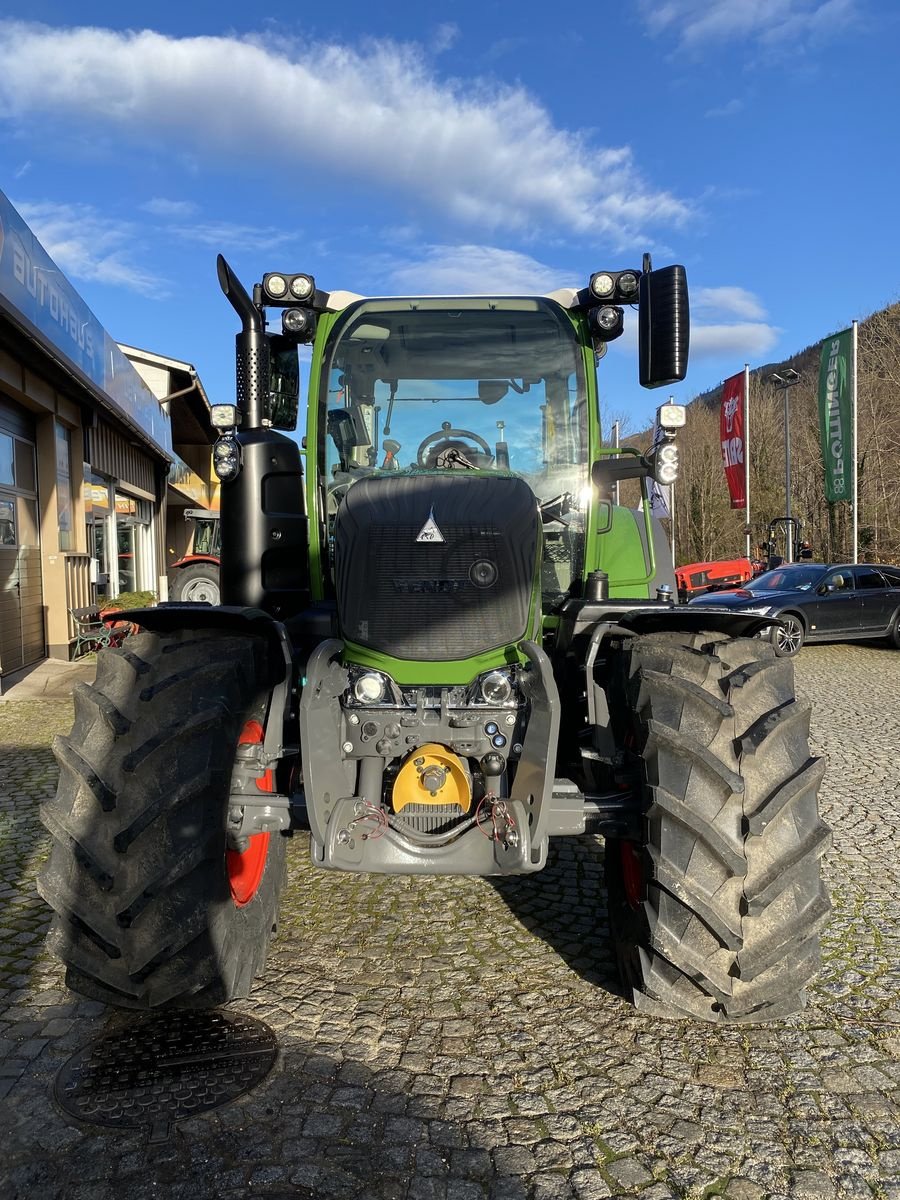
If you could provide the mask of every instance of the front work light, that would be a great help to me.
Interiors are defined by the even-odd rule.
[[[213,469],[218,479],[223,482],[234,479],[239,472],[241,463],[239,444],[233,437],[222,436],[216,443],[213,450]]]
[[[625,271],[620,274],[618,278],[617,284],[619,292],[622,297],[636,296],[638,289],[638,275],[632,271]]]
[[[654,456],[654,467],[653,474],[658,483],[665,486],[676,481],[679,471],[679,463],[678,448],[674,441],[668,441],[658,447]]]
[[[300,274],[292,277],[289,286],[289,290],[292,296],[298,300],[305,300],[311,297],[315,290],[315,282],[312,276],[304,274]]]
[[[267,297],[272,300],[277,302],[285,299],[288,292],[288,282],[284,275],[277,273],[269,273],[263,276],[263,289]]]
[[[597,299],[605,299],[612,296],[615,291],[615,279],[609,272],[597,272],[592,275],[590,281],[590,291]]]
[[[218,430],[232,429],[236,427],[239,419],[237,406],[228,404],[215,404],[210,406],[210,421],[213,427]]]
[[[634,270],[623,271],[602,271],[593,273],[590,278],[589,293],[598,300],[619,304],[637,303],[641,272]]]
[[[670,404],[664,404],[657,409],[657,423],[660,429],[667,431],[673,431],[684,427],[686,422],[686,409],[684,405]]]
[[[298,302],[311,301],[315,292],[315,281],[313,276],[305,273],[292,274],[277,272],[263,274],[262,289],[266,302],[278,305],[287,305]]]

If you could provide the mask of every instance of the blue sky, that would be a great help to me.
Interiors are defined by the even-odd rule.
[[[673,394],[685,401],[743,367],[780,359],[900,296],[898,169],[900,6],[886,0],[647,0],[562,7],[532,0],[459,0],[441,5],[348,3],[326,6],[156,3],[138,21],[120,4],[6,0],[0,26],[0,184],[109,331],[119,340],[195,363],[213,402],[232,397],[234,315],[216,286],[215,255],[222,250],[248,286],[268,270],[311,271],[321,287],[365,293],[539,291],[586,283],[591,271],[640,265],[642,252],[687,266],[694,313],[690,373]],[[642,425],[661,398],[638,387],[632,324],[601,365],[601,393],[608,410]]]

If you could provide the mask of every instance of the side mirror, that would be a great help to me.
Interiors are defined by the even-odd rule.
[[[641,385],[648,388],[664,386],[683,380],[687,372],[690,331],[688,292],[685,268],[679,264],[643,273],[640,278],[639,291],[639,352]]]
[[[270,423],[271,427],[280,430],[292,431],[296,429],[298,420],[300,384],[299,371],[299,353],[295,340],[281,335],[269,335],[270,369],[269,388],[264,401],[264,419]]]
[[[506,395],[509,389],[509,385],[507,381],[503,380],[478,380],[478,396],[480,401],[485,404],[492,404],[496,403]]]

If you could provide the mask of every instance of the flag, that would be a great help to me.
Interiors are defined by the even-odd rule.
[[[822,342],[818,393],[820,437],[825,470],[825,489],[827,501],[851,500],[852,480],[852,457],[854,453],[851,419],[852,382],[850,365],[852,360],[852,330],[845,330]]]
[[[731,509],[743,509],[746,503],[744,462],[746,449],[744,438],[744,387],[745,373],[741,372],[725,380],[723,388],[720,417],[720,435],[724,469],[731,499]]]
[[[650,476],[648,482],[648,497],[651,515],[658,517],[669,517],[671,509],[671,485],[660,485],[654,477]],[[657,420],[654,425],[653,447],[655,447],[665,438]]]

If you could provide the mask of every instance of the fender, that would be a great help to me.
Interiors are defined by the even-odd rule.
[[[616,634],[641,634],[662,631],[698,632],[708,630],[738,637],[752,637],[779,623],[779,618],[709,606],[697,607],[660,601],[635,602],[627,599],[592,601],[573,599],[562,606],[557,637],[557,650],[566,650],[575,639],[587,635],[598,645],[606,637]]]
[[[268,763],[275,763],[284,756],[284,727],[290,713],[293,693],[293,654],[290,640],[284,625],[260,609],[232,606],[210,606],[205,604],[166,602],[151,608],[127,610],[128,619],[142,628],[157,633],[170,633],[182,630],[213,631],[256,636],[264,639],[269,652],[267,657],[268,675],[267,685],[272,693],[267,716],[263,750]],[[109,620],[121,619],[122,612],[108,613]]]
[[[206,554],[192,554],[187,555],[176,561],[170,564],[170,569],[179,568],[194,565],[200,563],[208,564],[217,567],[221,566],[219,557]]]

